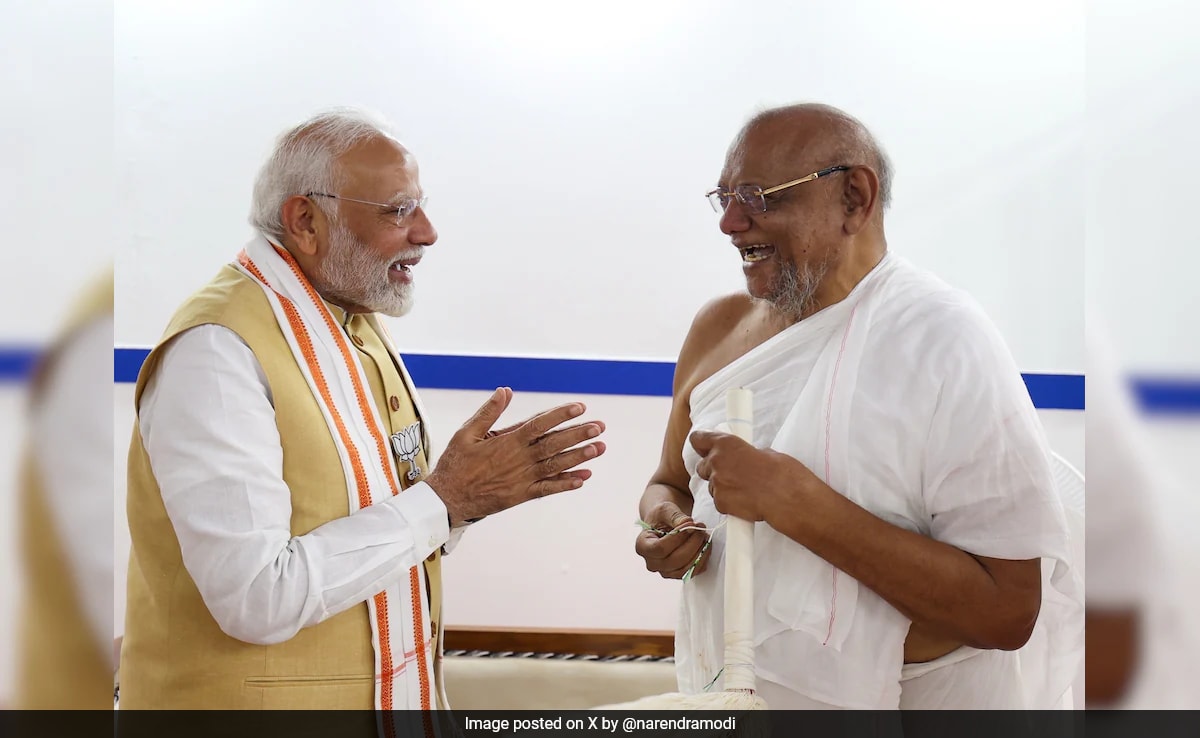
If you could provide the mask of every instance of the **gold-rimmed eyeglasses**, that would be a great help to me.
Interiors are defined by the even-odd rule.
[[[794,186],[820,178],[839,171],[847,171],[853,167],[847,165],[836,165],[819,170],[804,177],[765,189],[755,185],[742,185],[731,191],[719,187],[704,194],[716,213],[723,214],[731,202],[736,199],[749,211],[755,213],[764,213],[767,209],[766,196]]]
[[[428,196],[422,196],[418,198],[407,197],[390,203],[382,203],[362,200],[328,193],[316,192],[308,192],[305,197],[325,197],[363,204],[374,205],[384,209],[384,214],[395,213],[396,224],[400,225],[419,208],[424,208],[428,201]]]

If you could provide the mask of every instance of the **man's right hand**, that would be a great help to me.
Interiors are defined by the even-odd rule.
[[[604,453],[606,445],[599,441],[572,448],[604,432],[604,423],[596,421],[559,428],[563,423],[582,414],[586,409],[582,403],[566,404],[541,413],[523,422],[502,430],[490,429],[510,404],[513,394],[510,388],[499,388],[469,421],[454,434],[435,468],[424,480],[443,501],[454,524],[496,513],[530,500],[580,487],[591,475],[591,471],[573,468]]]
[[[706,568],[710,554],[704,545],[708,540],[708,533],[704,530],[686,530],[668,534],[672,530],[694,527],[704,528],[703,524],[697,523],[674,502],[664,501],[653,506],[644,520],[652,529],[642,531],[635,542],[635,550],[644,560],[649,571],[659,573],[663,578],[681,579],[699,558],[692,576],[700,575]]]

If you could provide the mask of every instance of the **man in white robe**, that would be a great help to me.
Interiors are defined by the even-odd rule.
[[[721,227],[741,254],[748,292],[715,299],[699,312],[681,351],[661,461],[640,502],[641,518],[651,526],[635,543],[649,570],[685,581],[675,649],[681,691],[721,690],[723,529],[707,531],[664,532],[692,526],[713,529],[725,513],[755,522],[755,663],[759,692],[773,709],[899,708],[903,665],[938,661],[930,676],[958,673],[953,690],[928,689],[938,707],[1048,707],[1060,704],[1070,687],[1082,648],[1081,590],[1070,566],[1070,542],[1062,506],[1055,493],[1045,438],[1018,370],[997,330],[971,299],[888,251],[882,222],[891,187],[890,164],[860,122],[827,106],[801,105],[767,111],[753,118],[734,141],[712,199]],[[754,444],[716,430],[724,419],[724,391],[735,386],[754,391]],[[1019,654],[1041,617],[1053,627],[1033,660],[1040,673],[1023,675]]]

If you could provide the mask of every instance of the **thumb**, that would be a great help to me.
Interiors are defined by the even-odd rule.
[[[691,521],[691,517],[680,509],[677,507],[670,513],[669,520],[669,524],[672,530]]]
[[[512,389],[505,387],[496,389],[489,398],[469,420],[462,427],[478,438],[485,438],[488,432],[510,404],[512,396]]]
[[[702,457],[706,456],[712,449],[716,438],[718,434],[708,431],[698,430],[691,433],[688,439],[695,451]]]

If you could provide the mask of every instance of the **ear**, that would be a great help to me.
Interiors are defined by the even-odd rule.
[[[298,195],[288,198],[283,204],[281,210],[282,223],[285,234],[295,245],[300,253],[313,257],[318,253],[319,235],[328,228],[324,215],[308,197]]]
[[[848,171],[843,178],[842,205],[845,218],[843,228],[848,235],[858,234],[873,218],[879,207],[879,179],[874,170],[866,166],[857,166]]]

